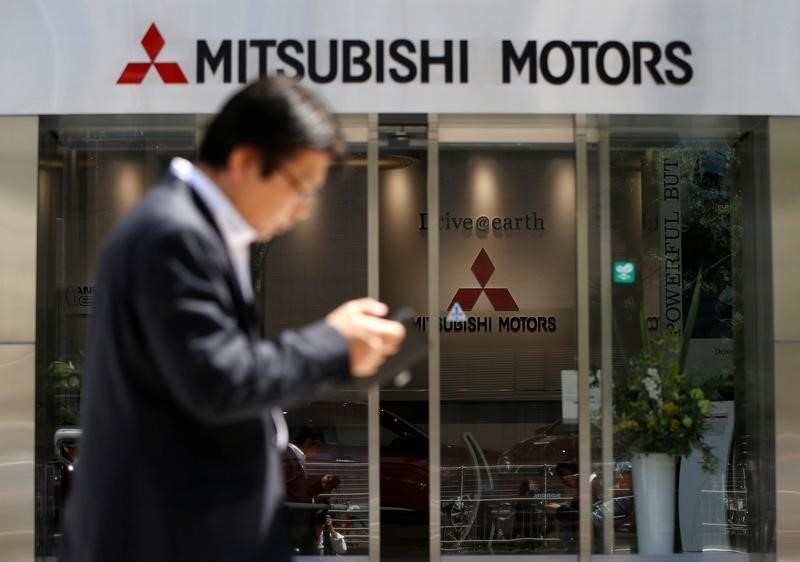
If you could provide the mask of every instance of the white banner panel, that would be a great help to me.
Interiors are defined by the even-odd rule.
[[[97,113],[201,113],[214,111],[239,83],[256,77],[262,72],[302,75],[304,83],[321,92],[337,112],[449,112],[749,114],[800,115],[800,48],[795,31],[800,23],[800,3],[795,0],[756,2],[749,0],[490,0],[231,0],[213,2],[192,0],[44,0],[36,2],[8,1],[0,4],[0,114]]]

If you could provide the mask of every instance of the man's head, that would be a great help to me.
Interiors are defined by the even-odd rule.
[[[322,432],[319,428],[312,426],[304,426],[297,431],[292,442],[302,450],[308,459],[313,459],[319,451],[325,444],[325,440]]]
[[[342,151],[342,140],[335,120],[319,100],[293,80],[283,77],[272,77],[252,83],[235,94],[211,122],[200,149],[199,162],[227,195],[245,219],[258,233],[261,238],[269,238],[290,228],[296,221],[307,217],[313,198],[324,184],[331,161]]]
[[[578,482],[578,463],[563,462],[556,465],[556,472],[566,487],[577,488]]]

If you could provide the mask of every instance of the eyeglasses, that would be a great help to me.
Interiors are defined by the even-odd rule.
[[[277,169],[286,179],[291,188],[294,189],[304,202],[308,204],[315,202],[318,196],[319,189],[310,189],[307,183],[301,180],[287,169],[282,167]]]

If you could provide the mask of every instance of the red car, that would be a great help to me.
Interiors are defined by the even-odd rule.
[[[481,551],[505,545],[541,548],[549,543],[560,547],[564,542],[564,533],[559,534],[558,521],[571,519],[564,508],[576,500],[575,488],[570,486],[568,475],[558,475],[559,465],[572,466],[577,462],[577,428],[557,422],[539,429],[534,435],[501,454],[484,450],[469,432],[462,433],[462,444],[441,446],[441,503],[442,547],[445,551]],[[320,509],[330,511],[336,528],[347,538],[349,553],[365,552],[368,542],[368,469],[367,406],[364,402],[341,401],[313,401],[292,409],[285,415],[292,445],[284,457],[284,470],[294,538],[298,548],[309,545],[310,522]],[[380,436],[381,520],[386,521],[395,516],[425,524],[429,515],[429,490],[428,435],[390,411],[380,410]],[[614,476],[616,498],[613,510],[616,528],[630,527],[632,520],[630,468],[619,464]],[[77,458],[80,429],[59,434],[58,450],[62,469],[62,489],[67,489]],[[599,522],[610,510],[596,503],[594,516]],[[592,475],[597,487],[600,483],[599,472]]]
[[[284,456],[284,472],[287,483],[288,504],[295,513],[292,517],[294,526],[308,518],[296,513],[304,509],[313,509],[308,504],[312,501],[325,505],[334,517],[334,527],[347,538],[349,552],[357,552],[366,547],[367,541],[369,493],[368,486],[368,450],[367,405],[362,402],[338,401],[313,401],[287,411],[286,418],[292,446]],[[429,508],[429,483],[428,437],[423,431],[387,410],[380,410],[380,476],[382,521],[392,518],[427,523]],[[447,482],[475,461],[465,446],[443,445],[441,449],[442,483]],[[297,538],[303,531],[295,529]]]

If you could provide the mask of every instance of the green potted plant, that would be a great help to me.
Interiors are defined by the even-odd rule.
[[[59,390],[69,390],[78,391],[81,385],[82,371],[73,361],[65,360],[56,360],[51,362],[48,369],[51,379],[52,388]]]
[[[56,408],[55,415],[55,425],[60,426],[78,426],[79,410],[79,399],[83,373],[82,367],[77,363],[70,360],[59,359],[51,362],[48,367],[48,372],[50,379],[50,387],[54,398],[53,402]]]
[[[642,347],[639,353],[630,357],[623,368],[616,371],[614,385],[614,430],[617,451],[632,459],[637,531],[640,552],[644,554],[668,554],[672,552],[674,531],[676,459],[697,450],[702,452],[704,470],[713,470],[714,458],[711,449],[704,441],[707,419],[721,383],[721,377],[686,371],[685,364],[698,307],[702,275],[698,273],[682,337],[673,332],[652,338],[647,330],[644,312],[640,311]]]

